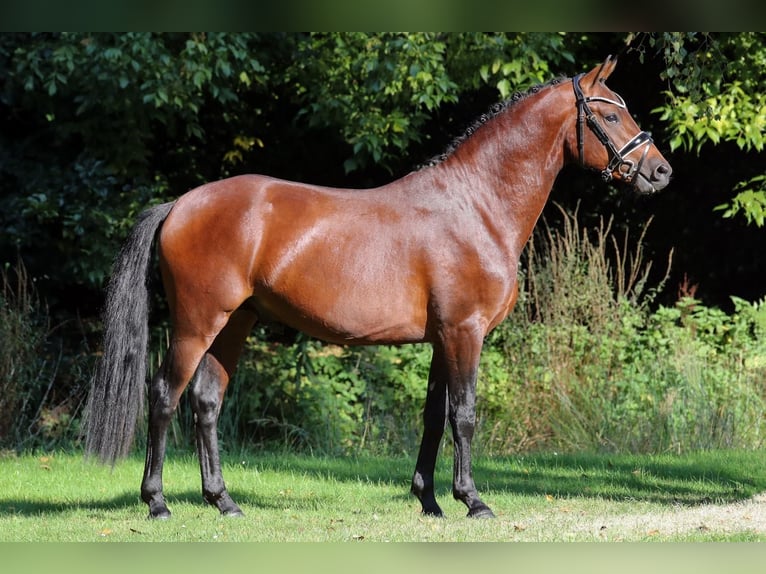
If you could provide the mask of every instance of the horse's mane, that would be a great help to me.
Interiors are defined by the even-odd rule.
[[[479,128],[490,120],[496,117],[526,98],[537,93],[547,87],[559,84],[569,79],[564,76],[558,76],[542,84],[535,85],[529,88],[525,91],[517,91],[510,97],[504,101],[493,104],[488,111],[480,116],[469,126],[465,129],[464,133],[454,139],[448,146],[443,153],[435,156],[417,167],[418,170],[440,164],[452,155],[458,147],[475,133]]]

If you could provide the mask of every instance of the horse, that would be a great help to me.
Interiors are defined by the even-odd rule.
[[[257,175],[241,175],[200,185],[171,202],[149,208],[140,215],[116,259],[105,295],[103,354],[96,365],[86,407],[85,453],[112,464],[129,453],[148,387],[149,414],[145,466],[140,492],[152,519],[171,516],[164,497],[162,477],[168,424],[183,392],[188,386],[194,418],[203,498],[223,515],[242,516],[242,511],[229,494],[222,475],[216,426],[223,399],[248,334],[257,323],[278,323],[327,342],[343,345],[429,343],[433,350],[423,414],[423,432],[410,488],[425,515],[444,516],[434,494],[434,470],[439,446],[448,420],[454,445],[452,496],[466,505],[469,517],[493,517],[492,509],[480,498],[472,475],[471,446],[475,425],[477,371],[484,337],[508,315],[516,303],[518,259],[544,207],[558,173],[567,164],[575,162],[639,193],[650,194],[667,187],[673,171],[647,132],[639,130],[623,99],[604,84],[618,62],[610,57],[587,73],[549,81],[494,107],[439,159],[381,187],[357,190],[323,187]],[[156,376],[146,385],[148,277],[155,245],[172,327],[168,349]]]

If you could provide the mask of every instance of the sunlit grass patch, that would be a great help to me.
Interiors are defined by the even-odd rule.
[[[543,541],[766,540],[766,509],[752,497],[766,490],[766,452],[718,451],[678,456],[552,454],[477,459],[473,475],[484,498],[497,514],[495,521],[466,519],[466,507],[452,499],[450,461],[442,459],[437,469],[437,495],[447,516],[443,520],[421,516],[418,502],[408,492],[413,461],[406,457],[319,457],[289,454],[253,453],[226,457],[223,471],[231,492],[246,514],[242,519],[224,518],[202,501],[197,460],[190,454],[169,456],[164,475],[165,492],[173,515],[169,521],[148,521],[146,508],[138,496],[144,462],[137,456],[109,468],[68,453],[9,455],[0,460],[0,541],[346,541],[350,542],[419,541]]]

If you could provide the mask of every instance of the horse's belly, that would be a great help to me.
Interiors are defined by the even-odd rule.
[[[426,335],[426,304],[418,301],[416,297],[391,297],[391,290],[385,295],[382,291],[373,293],[350,286],[330,284],[312,286],[307,284],[303,289],[285,291],[273,290],[256,293],[253,302],[258,313],[266,320],[280,322],[321,340],[339,344],[392,344],[424,341]]]

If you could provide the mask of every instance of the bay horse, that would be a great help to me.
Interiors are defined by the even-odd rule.
[[[189,385],[204,499],[225,515],[243,514],[227,491],[221,471],[216,425],[224,394],[248,335],[258,321],[280,323],[327,342],[344,345],[431,343],[433,351],[423,416],[424,429],[410,488],[426,515],[443,516],[434,494],[434,470],[439,445],[448,420],[454,443],[453,496],[467,505],[469,517],[490,517],[494,514],[479,496],[471,472],[471,444],[474,431],[477,370],[484,337],[508,315],[516,302],[518,260],[562,167],[571,161],[601,172],[603,179],[620,181],[643,194],[666,188],[673,171],[647,133],[638,129],[622,98],[604,84],[617,63],[610,57],[587,73],[548,82],[491,109],[442,159],[379,188],[360,190],[337,189],[286,181],[260,175],[245,175],[208,183],[142,213],[116,259],[105,302],[103,353],[95,369],[87,406],[86,454],[113,463],[128,453],[143,405],[146,374],[148,291],[145,280],[155,242],[173,330],[165,358],[149,386],[149,427],[141,495],[153,519],[170,517],[161,484],[168,426],[183,390]]]

